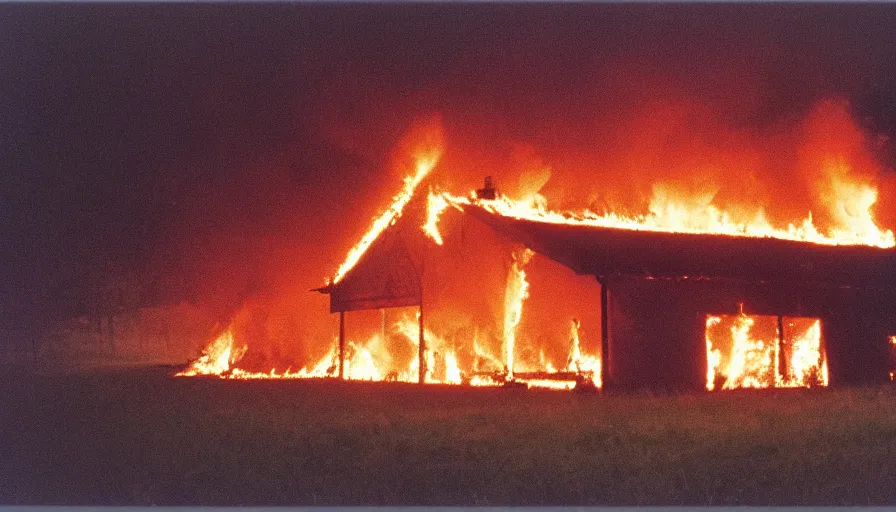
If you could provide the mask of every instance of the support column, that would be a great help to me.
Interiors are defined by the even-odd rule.
[[[609,312],[608,303],[609,297],[608,293],[607,278],[598,280],[601,286],[601,297],[600,301],[601,313],[601,381],[604,389],[608,388],[609,362]]]
[[[338,375],[339,379],[344,379],[345,343],[345,335],[344,318],[345,312],[340,310],[339,323],[339,362]]]
[[[778,345],[777,349],[778,353],[778,366],[777,370],[783,379],[787,379],[788,366],[787,368],[789,354],[785,350],[786,346],[785,343],[783,323],[783,317],[779,315],[777,318],[777,325]]]
[[[422,299],[421,301],[418,317],[419,326],[418,363],[418,383],[422,384],[425,383],[426,368],[425,353],[424,327],[423,312]]]

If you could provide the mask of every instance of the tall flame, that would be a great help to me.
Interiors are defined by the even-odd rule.
[[[715,325],[721,322],[721,318],[713,316],[708,316],[706,323],[706,331],[705,338],[707,353],[707,390],[712,391],[715,389],[715,382],[721,363],[721,351],[713,346],[712,340],[710,334],[710,328]]]
[[[504,336],[504,353],[508,381],[513,379],[516,332],[517,327],[522,317],[522,309],[523,303],[528,296],[528,283],[523,268],[535,253],[531,249],[524,248],[516,250],[512,253],[512,258],[505,291]]]
[[[579,374],[591,374],[591,380],[597,388],[602,387],[601,364],[601,360],[599,356],[586,355],[582,353],[580,345],[580,332],[581,324],[576,318],[571,321],[570,334],[571,346],[569,362],[565,370]]]
[[[438,229],[438,221],[441,213],[450,205],[444,194],[435,194],[430,190],[427,200],[427,215],[425,223],[422,228],[425,233],[429,237],[438,245],[443,245],[443,241],[440,233]]]

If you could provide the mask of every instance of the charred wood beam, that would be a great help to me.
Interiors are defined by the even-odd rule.
[[[786,377],[788,371],[787,364],[789,357],[789,352],[786,345],[784,334],[783,316],[779,315],[777,317],[777,328],[778,346],[777,348],[779,356],[779,369],[778,367],[779,374]]]
[[[606,389],[609,379],[609,354],[610,350],[609,335],[609,290],[608,283],[606,278],[598,278],[601,288],[600,300],[601,328],[601,380],[603,384],[603,388]]]
[[[418,319],[419,325],[419,334],[418,357],[418,384],[424,384],[425,382],[426,371],[425,350],[424,329],[422,299],[420,303]]]
[[[344,319],[345,315],[345,311],[340,311],[339,316],[339,360],[338,375],[339,379],[344,379],[345,354],[345,324]]]

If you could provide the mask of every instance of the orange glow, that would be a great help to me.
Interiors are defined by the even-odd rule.
[[[639,183],[638,190],[613,192],[617,202],[583,197],[586,183],[549,183],[552,171],[570,176],[569,162],[548,163],[527,155],[519,185],[506,178],[509,195],[491,195],[492,185],[485,186],[483,197],[454,195],[426,182],[442,156],[442,134],[426,133],[401,145],[397,167],[405,176],[402,187],[349,252],[329,282],[336,285],[355,267],[378,237],[403,216],[426,216],[413,221],[435,245],[451,244],[454,233],[441,234],[438,222],[449,207],[477,206],[495,215],[534,222],[652,232],[697,234],[776,239],[826,245],[860,245],[887,248],[896,247],[893,231],[880,226],[873,214],[879,196],[872,165],[854,142],[836,143],[850,126],[833,125],[823,114],[812,128],[820,133],[798,159],[795,172],[809,174],[809,197],[800,197],[787,217],[776,216],[763,188],[776,185],[774,180],[758,185],[752,197],[744,192],[746,206],[731,198],[732,184],[721,182],[738,173],[752,176],[752,160],[740,167],[733,158],[731,168],[711,166],[694,170],[694,176],[710,183],[692,188],[674,180]],[[530,291],[525,269],[534,253],[528,247],[513,252],[506,278],[497,268],[483,302],[486,314],[476,316],[476,324],[459,327],[432,319],[436,332],[425,329],[424,380],[428,383],[498,386],[521,381],[531,387],[566,389],[575,386],[566,373],[591,379],[597,388],[602,386],[600,354],[584,354],[578,321],[573,320],[565,339],[563,325],[551,324],[547,337],[529,328],[530,318],[521,326],[523,307]],[[828,370],[819,319],[794,319],[779,333],[771,317],[740,315],[706,317],[707,390],[828,385]],[[419,329],[417,319],[408,317],[374,335],[366,335],[346,341],[344,378],[354,380],[417,382]],[[212,375],[240,379],[336,377],[339,355],[336,342],[319,361],[297,371],[276,367],[256,373],[235,366],[241,361],[250,368],[245,345],[236,344],[230,328],[210,343],[201,356],[179,375]],[[603,203],[639,209],[595,211]],[[416,202],[424,199],[417,189],[429,185],[424,208],[418,210]],[[508,177],[499,164],[495,169],[484,168],[482,173]],[[528,304],[527,316],[538,312],[537,297]],[[775,200],[787,199],[788,190],[777,188]],[[549,204],[548,198],[564,201],[564,210]],[[448,154],[440,169],[453,166]],[[557,322],[566,322],[570,316],[557,314]],[[565,342],[569,342],[568,359],[564,357]],[[766,169],[760,161],[754,173]],[[457,238],[464,239],[465,225]],[[896,347],[896,335],[888,339]],[[519,375],[538,375],[529,380]],[[542,338],[554,345],[545,347]]]
[[[425,342],[424,357],[426,364],[425,383],[459,384],[462,382],[461,372],[458,365],[454,347],[449,346],[446,341],[428,329],[424,329],[424,338]],[[419,327],[418,318],[406,318],[396,323],[393,327],[394,332],[403,335],[416,352],[419,348]],[[404,380],[415,383],[418,379],[418,360],[415,356],[410,362],[407,370],[401,374],[404,378],[400,376],[398,380]]]
[[[612,228],[655,232],[722,235],[759,238],[772,238],[828,245],[864,245],[888,248],[896,246],[896,238],[891,230],[883,230],[877,226],[869,210],[877,198],[877,189],[845,183],[836,189],[840,195],[833,204],[841,225],[827,234],[821,233],[813,223],[811,213],[803,220],[780,229],[771,226],[761,209],[751,219],[739,220],[705,201],[693,201],[689,198],[679,198],[671,195],[661,186],[655,185],[648,215],[626,216],[613,213],[597,214],[587,209],[579,212],[559,212],[548,209],[543,201],[517,201],[502,195],[493,200],[472,199],[443,193],[442,197],[455,206],[477,205],[492,213],[506,217],[544,223]]]
[[[710,335],[710,329],[721,322],[721,318],[714,316],[707,316],[706,325],[706,335],[705,339],[706,343],[708,364],[707,369],[707,390],[711,391],[715,389],[715,377],[718,373],[721,362],[721,353],[719,349],[714,348]]]
[[[575,383],[570,381],[543,379],[533,379],[522,381],[525,382],[528,388],[552,389],[559,390],[570,390],[575,387]]]
[[[422,228],[425,233],[438,245],[443,245],[443,241],[437,226],[440,214],[450,205],[443,194],[435,194],[430,190],[427,200],[427,216],[426,221]]]
[[[411,199],[418,185],[435,166],[441,154],[441,148],[432,148],[428,153],[421,155],[417,161],[415,174],[405,178],[403,188],[394,198],[389,208],[373,221],[372,225],[359,242],[349,251],[345,260],[339,267],[331,283],[338,283],[357,263],[369,247],[387,227],[393,224],[402,214],[404,208]]]
[[[504,351],[507,380],[513,380],[514,364],[514,355],[516,340],[516,331],[522,317],[522,311],[523,303],[528,296],[528,283],[523,268],[535,253],[526,247],[513,252],[510,270],[509,270],[505,292],[504,331]]]
[[[568,364],[566,370],[579,374],[590,375],[592,381],[597,388],[602,388],[601,365],[601,361],[600,356],[583,355],[580,348],[580,340],[579,336],[580,324],[576,318],[571,321],[570,336],[572,345]]]
[[[194,361],[186,370],[176,374],[176,376],[221,375],[228,371],[242,356],[245,352],[247,347],[245,346],[234,351],[234,341],[232,329],[228,328],[208,345],[201,356]]]
[[[721,381],[723,389],[750,388],[828,386],[827,362],[821,344],[821,325],[819,319],[786,319],[783,344],[780,334],[777,330],[777,317],[740,315],[732,316],[708,316],[706,323],[707,365],[707,389],[713,391]],[[796,331],[796,335],[788,335],[788,326],[790,331]],[[724,325],[730,325],[726,336]],[[783,373],[781,367],[782,358],[785,366]]]

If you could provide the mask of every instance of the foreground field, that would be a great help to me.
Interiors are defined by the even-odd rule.
[[[3,376],[0,388],[4,401],[0,416],[0,502],[8,504],[195,504],[224,505],[277,504],[464,504],[468,505],[611,504],[720,504],[896,505],[896,392],[893,388],[669,396],[581,395],[563,392],[478,389],[419,388],[415,385],[320,382],[230,382],[200,379],[170,379],[164,372],[146,370],[65,377]]]

